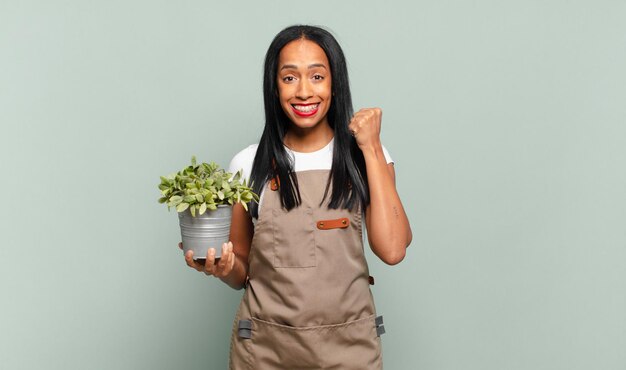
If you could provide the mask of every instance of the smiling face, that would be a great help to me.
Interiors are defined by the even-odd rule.
[[[327,114],[329,110],[332,96],[331,83],[331,73],[328,59],[322,48],[314,42],[304,39],[300,39],[291,42],[284,46],[279,55],[277,81],[279,100],[283,110],[296,129],[305,130],[314,128],[321,124],[328,126]]]

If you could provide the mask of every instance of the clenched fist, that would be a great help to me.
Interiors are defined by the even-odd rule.
[[[364,108],[355,113],[348,126],[350,133],[355,137],[357,144],[361,150],[380,145],[380,135],[382,115],[382,110],[379,108]]]

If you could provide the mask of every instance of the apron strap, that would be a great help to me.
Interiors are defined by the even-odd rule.
[[[238,336],[245,339],[250,339],[252,335],[252,324],[251,320],[239,320],[238,325]]]

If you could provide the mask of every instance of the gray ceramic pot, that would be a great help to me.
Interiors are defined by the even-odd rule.
[[[228,242],[232,215],[232,206],[228,205],[220,205],[216,211],[207,210],[203,215],[192,216],[189,210],[178,213],[184,254],[189,250],[193,250],[194,255],[194,259],[205,259],[209,248],[215,248],[216,252],[216,258],[221,257],[222,244]]]

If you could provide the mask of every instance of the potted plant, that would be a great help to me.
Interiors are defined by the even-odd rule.
[[[232,215],[232,206],[236,203],[241,203],[244,208],[248,209],[247,203],[254,201],[258,202],[259,198],[246,183],[240,170],[234,175],[225,171],[213,162],[209,164],[205,163],[197,164],[194,155],[191,160],[191,165],[184,168],[177,173],[160,177],[161,181],[158,187],[162,195],[159,199],[159,203],[165,203],[169,209],[174,207],[178,213],[184,254],[189,250],[193,250],[194,259],[204,259],[209,248],[216,248],[216,258],[221,257],[221,247],[223,243],[228,242]]]

